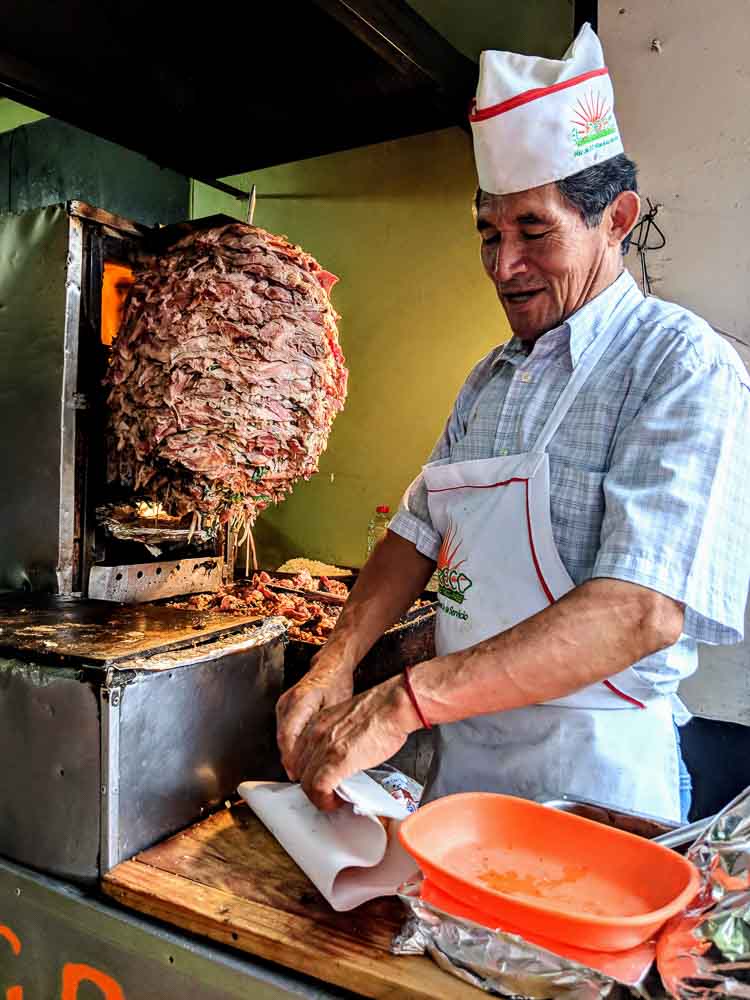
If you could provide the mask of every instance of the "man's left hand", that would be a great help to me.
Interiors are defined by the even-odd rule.
[[[297,759],[302,769],[300,780],[305,793],[318,808],[329,812],[342,803],[333,792],[342,780],[361,770],[378,765],[393,755],[403,746],[409,733],[420,728],[420,722],[403,685],[402,677],[398,676],[347,701],[321,711],[309,722],[299,738]]]

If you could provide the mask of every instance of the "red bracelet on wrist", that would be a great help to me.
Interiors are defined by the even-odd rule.
[[[405,688],[423,728],[430,730],[432,727],[424,715],[421,709],[415,694],[410,680],[409,673],[410,667],[404,669],[403,675]]]

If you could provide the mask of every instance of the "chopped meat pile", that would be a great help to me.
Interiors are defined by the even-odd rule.
[[[255,573],[252,579],[222,587],[213,594],[196,594],[179,601],[170,601],[168,607],[191,611],[233,611],[266,617],[277,615],[287,620],[289,637],[322,645],[331,633],[341,612],[341,604],[329,604],[296,594],[280,594],[270,589],[270,585],[279,586],[282,581],[265,573]],[[432,602],[420,599],[413,604],[410,609],[434,607]]]
[[[275,578],[275,584],[289,589],[325,592],[347,598],[349,591],[348,587],[342,581],[332,580],[327,577],[313,578],[307,570],[303,570],[292,578]]]
[[[169,515],[197,514],[210,525],[231,519],[252,524],[261,509],[284,498],[295,482],[315,474],[336,413],[342,409],[346,394],[347,371],[338,341],[335,313],[328,298],[336,279],[311,256],[281,237],[252,226],[238,223],[189,234],[162,254],[141,259],[120,331],[113,344],[108,376],[110,423],[109,477],[140,496],[160,502]]]
[[[269,585],[279,586],[281,581],[263,572],[253,574],[252,579],[223,587],[213,593],[196,594],[182,600],[169,602],[168,606],[188,610],[200,611],[213,610],[244,613],[265,617],[280,616],[288,621],[288,633],[291,638],[323,645],[333,629],[341,610],[341,605],[326,603],[290,593],[279,593],[271,590]],[[423,607],[432,607],[432,602],[420,599],[413,604],[411,610]]]
[[[269,589],[272,579],[265,571],[254,575],[251,581],[224,587],[214,593],[198,594],[181,601],[170,602],[169,606],[184,609],[200,611],[211,610],[246,613],[261,616],[282,616],[288,623],[289,637],[319,644],[324,643],[333,629],[341,609],[341,605],[329,605],[292,594],[278,593]]]

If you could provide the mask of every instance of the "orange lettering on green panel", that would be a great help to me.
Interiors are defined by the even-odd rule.
[[[90,982],[97,986],[106,1000],[125,1000],[125,995],[121,987],[114,979],[97,969],[82,963],[65,963],[62,974],[62,989],[61,1000],[77,1000],[78,994],[78,988],[82,982]]]
[[[21,950],[21,944],[20,940],[14,932],[8,927],[4,925],[0,925],[0,937],[5,938],[9,943],[14,955],[19,955]]]
[[[21,942],[17,935],[8,927],[4,925],[0,925],[0,938],[4,939],[9,943],[11,950],[15,956],[19,956],[21,949]],[[16,985],[8,988],[5,992],[5,1000],[23,1000],[23,991],[22,987]]]

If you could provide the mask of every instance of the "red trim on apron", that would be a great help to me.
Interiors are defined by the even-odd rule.
[[[460,489],[489,489],[508,485],[512,483],[523,483],[525,487],[525,502],[527,527],[531,556],[542,589],[550,605],[555,603],[555,599],[544,577],[536,552],[532,533],[529,496],[529,478],[514,477],[507,480],[490,484],[480,485],[464,484],[460,486],[452,487],[436,490],[427,490],[428,493],[439,493],[448,492]],[[640,709],[645,709],[646,705],[635,698],[628,695],[619,689],[610,680],[604,680],[603,683],[613,694]]]
[[[515,477],[507,480],[483,485],[463,484],[459,486],[450,487],[439,489],[427,489],[427,493],[440,493],[453,491],[461,489],[489,489],[508,485],[512,483],[524,483],[528,492],[528,479]]]
[[[499,115],[530,102],[579,84],[595,77],[609,74],[606,66],[563,81],[548,87],[531,89],[505,101],[478,110],[474,101],[468,118],[472,123],[482,121]]]
[[[537,556],[534,544],[531,525],[529,498],[529,485],[528,478],[525,482],[525,498],[527,527],[531,554],[534,566],[540,583],[547,599],[550,604],[554,603],[555,599],[547,584],[542,572]]]
[[[609,680],[604,680],[603,683],[611,692],[640,709],[645,709],[646,705],[633,697],[628,695],[619,689]]]

